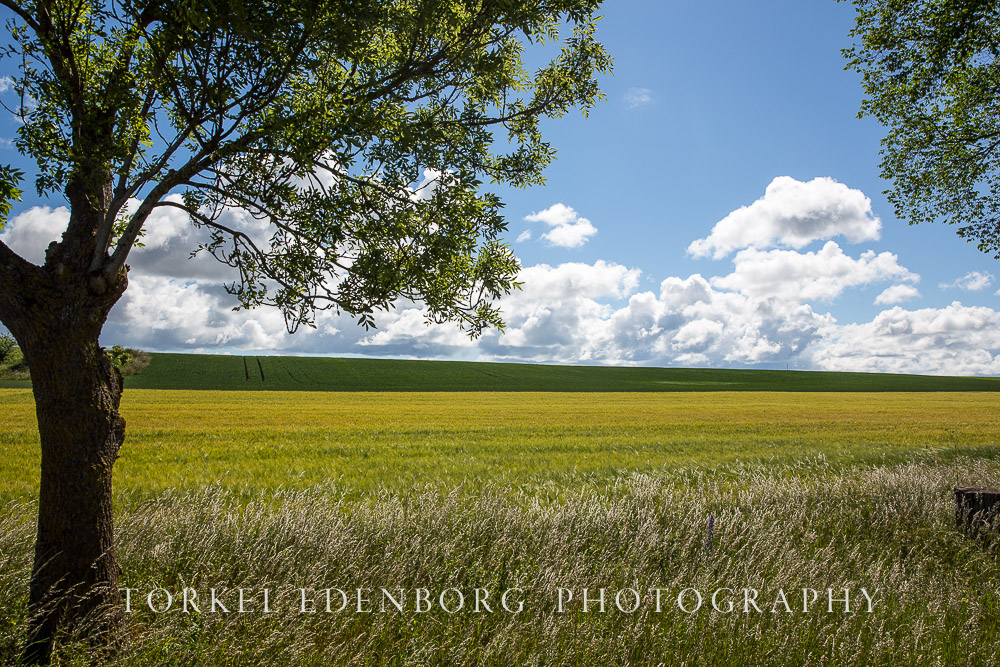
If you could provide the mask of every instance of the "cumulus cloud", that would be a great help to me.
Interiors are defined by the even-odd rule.
[[[969,308],[957,303],[943,309],[906,310],[898,306],[881,313],[870,323],[839,324],[831,314],[815,310],[810,304],[774,297],[762,297],[722,288],[700,275],[665,278],[656,290],[640,290],[642,272],[619,264],[599,261],[592,264],[572,263],[526,267],[520,275],[525,287],[499,301],[508,325],[504,336],[491,331],[472,342],[452,324],[427,324],[421,305],[407,302],[375,317],[379,329],[365,332],[350,317],[320,312],[316,327],[287,335],[281,315],[274,308],[232,312],[235,301],[216,284],[155,275],[136,275],[109,319],[104,340],[156,350],[272,350],[290,353],[365,353],[378,356],[654,365],[747,366],[778,363],[829,370],[968,374],[1000,372],[1000,313],[988,308]]]
[[[621,364],[741,366],[790,362],[798,367],[831,370],[944,374],[1000,374],[1000,313],[987,307],[968,307],[956,302],[945,308],[908,310],[898,306],[882,312],[869,323],[841,324],[830,314],[815,311],[812,305],[774,297],[759,297],[717,287],[700,275],[663,279],[658,291],[638,291],[632,286],[639,275],[620,264],[531,267],[539,288],[526,281],[526,293],[503,300],[510,330],[504,337],[489,336],[479,346],[481,358],[567,362],[582,361]]]
[[[694,241],[688,246],[688,252],[697,257],[711,256],[716,259],[721,259],[735,250],[746,248],[762,249],[779,245],[800,249],[814,241],[829,239],[842,234],[851,243],[879,238],[881,222],[872,212],[870,199],[859,190],[852,189],[828,177],[819,177],[807,182],[801,182],[786,176],[776,178],[767,186],[764,196],[748,206],[737,209],[716,224],[708,237]]]
[[[500,304],[509,326],[502,337],[491,336],[480,345],[492,351],[486,353],[506,357],[566,361],[568,356],[579,354],[582,361],[603,357],[598,348],[604,321],[612,311],[605,301],[625,298],[638,287],[641,271],[618,264],[599,261],[593,264],[567,263],[556,266],[543,264],[523,269],[519,277],[525,288],[506,296]]]
[[[650,88],[633,87],[628,89],[624,97],[627,106],[632,109],[649,104],[654,101],[653,92]]]
[[[303,330],[303,336],[287,336],[283,316],[277,309],[265,308],[248,311],[234,311],[235,299],[226,293],[220,286],[173,278],[140,274],[130,277],[128,290],[113,310],[102,336],[103,340],[156,350],[210,351],[221,348],[252,350],[290,350],[301,349],[317,339],[337,333],[336,328],[327,326],[328,322],[321,322],[317,330]]]
[[[685,278],[670,277],[661,283],[658,292],[636,291],[640,272],[620,265],[598,262],[592,265],[568,264],[552,267],[543,264],[526,270],[524,291],[510,295],[501,302],[509,323],[504,337],[489,336],[478,345],[483,357],[493,359],[570,362],[581,361],[622,364],[707,365],[752,364],[795,356],[830,320],[806,306],[757,299],[714,289],[707,280],[698,274]]]
[[[467,349],[474,347],[474,343],[453,323],[429,323],[424,310],[415,304],[404,304],[378,316],[378,329],[366,333],[356,343],[360,351],[380,355],[391,355],[398,354],[431,358],[445,356],[453,356]]]
[[[561,203],[557,203],[539,212],[525,216],[524,220],[531,222],[541,222],[551,228],[540,237],[550,245],[567,248],[576,248],[585,244],[598,230],[588,219],[581,216],[572,208]]]
[[[65,207],[36,206],[28,209],[8,220],[0,239],[25,259],[38,265],[44,262],[45,251],[49,244],[60,239],[68,224],[70,211]]]
[[[209,230],[196,228],[189,220],[185,212],[173,207],[161,207],[154,210],[146,222],[141,240],[143,246],[134,248],[129,256],[129,264],[132,270],[131,275],[141,275],[203,281],[207,284],[219,284],[234,280],[233,269],[219,262],[208,253],[200,252],[192,257],[191,253],[201,244],[209,242],[210,236]],[[219,220],[224,226],[244,232],[259,245],[266,246],[272,230],[266,221],[257,220],[243,211],[232,209],[223,212]],[[178,196],[170,195],[168,200]],[[129,207],[137,205],[133,201]]]
[[[879,305],[890,305],[908,301],[921,296],[919,292],[915,287],[908,285],[893,285],[882,291],[874,300],[874,304]]]
[[[530,240],[532,236],[531,230],[523,230],[517,237],[515,241],[517,243],[521,243]]]
[[[968,291],[981,291],[991,286],[994,280],[994,276],[988,272],[972,271],[950,283],[940,283],[939,286],[942,289],[956,288]]]
[[[143,245],[134,248],[129,257],[129,263],[134,275],[155,275],[188,279],[232,279],[231,270],[204,253],[189,257],[199,244],[209,241],[209,232],[192,226],[186,213],[174,207],[160,207],[153,210],[144,226],[139,242]],[[70,212],[66,207],[35,206],[16,216],[9,221],[0,237],[10,248],[29,261],[40,265],[49,244],[60,239],[68,224]],[[257,241],[264,242],[269,234],[268,224],[237,210],[228,210],[223,213],[221,222],[227,226],[245,232]],[[132,200],[126,204],[126,211],[134,211],[138,206],[138,201]],[[166,201],[180,202],[180,195],[168,195]]]
[[[724,332],[725,326],[718,321],[702,317],[686,323],[678,329],[671,339],[670,344],[674,350],[687,351],[695,350],[700,351],[710,346],[712,342],[719,339]]]
[[[827,370],[958,375],[1000,374],[1000,313],[985,307],[966,307],[957,301],[944,308],[929,308],[910,311],[897,306],[878,315],[869,323],[846,324],[831,332],[828,338],[810,350],[809,356],[814,367]]]
[[[234,278],[232,270],[204,254],[187,259],[206,233],[192,226],[183,212],[170,208],[157,209],[148,223],[143,246],[131,255],[130,287],[109,317],[103,340],[153,350],[259,350],[336,355],[348,353],[408,357],[672,366],[747,366],[790,363],[796,367],[835,370],[967,374],[1000,373],[1000,313],[986,307],[967,307],[957,302],[945,308],[910,310],[897,306],[879,313],[871,322],[842,323],[819,306],[858,286],[888,283],[874,302],[889,305],[920,297],[914,285],[919,279],[893,253],[865,251],[852,256],[831,239],[809,252],[795,245],[839,233],[850,239],[877,236],[879,222],[848,188],[827,179],[820,186],[855,204],[855,214],[842,213],[850,207],[785,206],[787,210],[825,210],[825,222],[777,215],[751,220],[759,236],[736,241],[721,222],[704,242],[709,250],[736,249],[728,275],[665,276],[655,286],[637,268],[610,261],[541,264],[524,268],[519,278],[525,287],[499,300],[508,327],[504,336],[491,331],[472,342],[453,324],[429,324],[421,304],[404,301],[388,312],[376,314],[377,330],[365,331],[351,318],[328,311],[317,314],[317,326],[288,335],[279,310],[233,311],[236,302],[221,286]],[[66,208],[33,207],[13,219],[1,238],[38,262],[48,244],[59,237],[69,217]],[[567,205],[557,204],[526,219],[546,224],[543,240],[575,248],[596,232],[592,224]],[[227,211],[225,221],[258,239],[268,237],[268,226],[238,211]],[[994,279],[990,274],[971,272],[951,285],[984,288]],[[434,174],[426,173],[414,195],[435,187]],[[772,196],[770,187],[766,209],[791,200],[784,194]]]
[[[8,91],[13,86],[14,82],[12,78],[8,76],[2,76],[0,79],[0,93],[4,93]]]
[[[751,248],[738,252],[734,260],[735,269],[730,275],[711,279],[712,285],[760,298],[772,297],[792,301],[829,301],[839,296],[846,288],[885,280],[916,281],[918,277],[899,264],[896,255],[886,252],[876,254],[872,251],[866,251],[857,259],[847,256],[836,242],[828,241],[819,251],[803,253],[787,250],[762,251]]]

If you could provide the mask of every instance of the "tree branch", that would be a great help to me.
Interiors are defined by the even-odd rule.
[[[39,26],[32,16],[27,13],[19,4],[10,0],[0,0],[0,6],[5,6],[11,10],[33,30],[37,34],[39,30]]]
[[[17,300],[17,296],[24,293],[25,288],[31,277],[38,274],[39,268],[21,257],[0,240],[0,321],[10,328],[9,324],[21,315]]]
[[[284,288],[291,291],[299,291],[297,287],[280,277],[279,273],[272,268],[268,259],[268,255],[258,247],[251,237],[245,233],[222,224],[182,204],[168,201],[161,201],[155,206],[160,207],[174,207],[186,212],[201,224],[224,233],[230,235],[237,244],[241,243],[250,250],[259,262],[265,276],[274,281]],[[303,294],[302,298],[311,302],[322,299],[329,301],[337,307],[344,307],[332,291],[325,287],[325,282],[317,285],[322,288],[324,294]],[[212,255],[240,271],[241,283],[245,284],[248,279],[240,259],[232,260],[230,256],[221,258],[212,251]]]
[[[149,214],[166,194],[175,187],[192,177],[212,163],[204,163],[205,158],[204,154],[198,154],[179,170],[170,173],[156,185],[143,201],[133,216],[121,237],[113,254],[103,270],[104,277],[112,284],[122,269],[144,223]]]

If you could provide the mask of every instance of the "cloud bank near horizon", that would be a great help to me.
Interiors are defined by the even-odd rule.
[[[315,326],[288,336],[281,313],[273,309],[232,311],[235,301],[222,288],[231,270],[203,254],[187,259],[202,235],[176,209],[158,209],[150,221],[144,243],[131,257],[130,287],[109,318],[103,340],[151,350],[229,351],[269,351],[304,354],[344,354],[541,362],[705,366],[787,365],[808,369],[953,374],[1000,374],[1000,313],[990,308],[965,306],[958,300],[943,308],[905,308],[898,304],[920,298],[917,275],[890,252],[847,251],[841,246],[877,239],[881,225],[864,193],[825,177],[804,182],[781,176],[770,183],[763,197],[718,221],[706,237],[692,242],[688,250],[693,255],[728,260],[729,268],[714,275],[663,276],[652,289],[642,270],[605,259],[588,262],[542,263],[522,269],[524,288],[500,300],[509,326],[503,336],[492,331],[472,342],[452,324],[428,324],[419,304],[403,302],[375,319],[379,329],[364,331],[349,317],[320,312]],[[39,262],[48,243],[57,239],[69,215],[65,208],[34,207],[13,218],[0,238],[30,260]],[[562,202],[525,218],[548,228],[541,238],[554,248],[578,248],[598,231],[591,222]],[[884,286],[874,302],[888,307],[868,322],[838,322],[827,306],[856,288]],[[994,277],[969,275],[941,288],[986,289]],[[257,234],[261,223],[232,212],[232,223]]]

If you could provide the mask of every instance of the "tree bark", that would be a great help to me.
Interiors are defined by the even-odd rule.
[[[42,453],[36,548],[30,587],[29,641],[25,654],[27,664],[48,663],[57,630],[81,630],[100,644],[113,635],[122,613],[118,585],[119,568],[113,546],[112,495],[112,468],[124,439],[125,423],[118,411],[122,386],[121,376],[112,366],[97,342],[103,316],[97,326],[70,326],[55,330],[47,328],[24,341],[24,351],[30,367]]]
[[[36,545],[30,587],[28,641],[21,661],[26,664],[48,664],[58,632],[79,632],[96,644],[108,644],[123,616],[117,582],[120,570],[113,547],[112,494],[112,468],[124,439],[125,423],[119,413],[122,379],[99,345],[99,335],[110,310],[128,285],[124,273],[113,287],[95,291],[93,279],[82,266],[87,257],[87,243],[67,243],[67,236],[50,246],[45,267],[30,265],[6,251],[0,269],[0,318],[17,339],[30,369],[41,448],[41,468]]]

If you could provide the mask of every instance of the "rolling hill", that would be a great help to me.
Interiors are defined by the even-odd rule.
[[[780,391],[1000,391],[1000,378],[958,377],[805,371],[534,365],[530,364],[271,356],[239,356],[154,353],[150,365],[139,375],[127,378],[127,387],[158,389],[350,391]]]

